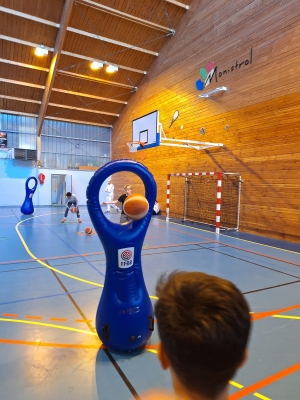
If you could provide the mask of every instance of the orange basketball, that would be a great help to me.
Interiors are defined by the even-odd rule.
[[[137,194],[130,194],[126,199],[123,206],[124,213],[131,219],[136,220],[142,219],[147,213],[149,209],[149,204],[147,200],[143,195]]]
[[[69,210],[73,213],[77,213],[77,207],[73,207]]]
[[[94,232],[93,231],[91,227],[86,227],[85,229],[85,233],[88,235],[90,235]]]

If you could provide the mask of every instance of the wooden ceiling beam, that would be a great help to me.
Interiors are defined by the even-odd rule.
[[[66,105],[53,103],[49,103],[49,107],[50,106],[61,108],[69,109],[86,112],[97,114],[107,115],[119,117],[119,114],[96,110],[83,108],[70,106]],[[1,94],[0,96],[1,98]]]
[[[89,98],[94,99],[111,102],[122,104],[127,104],[127,102],[125,101],[118,100],[111,98],[107,98],[84,93],[65,90],[63,89],[53,88],[52,91],[67,94],[72,95]],[[2,78],[0,76],[0,82],[8,83],[13,84],[40,89],[45,89],[45,86],[41,85],[39,85],[28,82],[14,80]]]
[[[68,31],[89,37],[118,45],[127,48],[142,52],[156,56],[158,56],[158,53],[145,49],[125,43],[121,42],[94,34],[84,31],[70,27],[66,27]],[[28,14],[24,13],[17,13],[23,16],[21,17],[31,20],[36,17],[34,17]],[[54,24],[50,21],[38,18],[39,22],[45,24],[52,25]],[[60,24],[57,24],[53,25],[60,28],[58,29],[61,29],[62,23],[62,21]],[[4,8],[7,10],[10,10],[12,15],[16,13],[14,10]],[[72,5],[73,4],[75,0],[66,0],[66,2],[72,2]],[[62,17],[63,19],[63,14]]]
[[[0,77],[0,82],[9,83],[23,86],[35,88],[40,89],[45,89],[45,86],[41,85],[39,85],[28,82],[13,80]]]
[[[34,117],[35,117],[39,116],[36,114],[26,113],[24,112],[20,112],[9,110],[0,109],[0,113],[10,114],[19,115]]]
[[[96,60],[95,58],[89,57],[82,55],[66,51],[62,50],[61,53],[61,54],[77,58],[86,60],[91,62],[95,61],[99,61],[100,62],[105,63],[104,61],[100,60]],[[136,69],[122,65],[118,64],[119,69],[129,70],[130,71],[143,74],[147,74],[147,72],[145,71]],[[111,63],[108,61],[106,61],[107,64]]]
[[[111,98],[106,98],[98,96],[96,96],[79,92],[70,91],[62,89],[53,88],[52,91],[62,93],[74,95],[82,97],[85,97],[100,100],[118,103],[121,104],[127,104],[127,102],[125,101],[118,100]],[[1,77],[0,80],[1,82]]]
[[[164,0],[167,2],[183,8],[187,10],[189,9],[189,6],[185,4],[175,0]]]
[[[9,64],[19,66],[26,68],[48,72],[49,70],[50,69],[46,68],[36,66],[29,64],[18,62],[6,59],[4,59],[0,58],[0,62]]]
[[[94,123],[85,121],[73,120],[60,118],[52,117],[47,117],[44,119],[49,120],[54,120],[67,122],[72,123],[77,123],[85,125],[100,126],[112,128],[112,125],[98,123]],[[27,113],[23,112],[20,112],[9,110],[0,109],[0,113],[18,115],[34,117],[38,117],[38,115],[36,114]]]
[[[37,47],[41,45],[36,43],[35,43],[15,38],[0,34],[0,39],[24,45],[30,47]],[[75,58],[84,59],[91,62],[96,61],[102,61],[100,60],[95,60],[95,58],[89,57],[83,55],[70,52],[62,50],[61,54],[73,57]],[[147,74],[147,72],[145,71],[136,69],[122,65],[118,64],[118,67],[121,69],[128,70],[134,72],[143,74]],[[54,49],[55,48],[44,46],[44,48],[53,53]],[[110,63],[107,59],[106,63]],[[103,63],[105,63],[104,60]]]
[[[66,34],[67,30],[67,26],[70,18],[74,2],[74,0],[65,0],[64,8],[63,9],[61,18],[60,25],[57,35],[52,58],[46,82],[45,88],[39,113],[37,131],[37,135],[40,136],[42,131],[43,122],[45,117],[48,104],[50,98],[51,92],[53,86],[58,63],[60,55]]]
[[[92,38],[98,40],[99,40],[117,45],[129,49],[134,50],[148,54],[153,55],[158,57],[159,53],[155,52],[135,46],[122,42],[117,41],[109,38],[98,35],[84,31],[70,27],[68,27],[67,30],[74,33]]]
[[[96,82],[109,85],[136,90],[137,88],[133,86],[116,82],[106,80],[81,74],[74,73],[64,70],[57,70],[57,73],[72,77],[82,79]]]
[[[103,5],[98,3],[96,3],[90,0],[76,0],[76,3],[79,3],[84,5],[113,15],[142,25],[151,28],[165,32],[174,34],[174,30],[164,26],[145,20],[112,8]]]
[[[100,126],[112,128],[112,125],[98,123],[94,123],[85,121],[75,120],[60,118],[52,117],[48,117],[47,115],[46,120],[55,120],[67,122],[72,123],[76,123],[86,125]]]
[[[0,98],[11,100],[13,100],[23,102],[27,102],[39,104],[42,102],[40,101],[31,99],[16,97],[12,96],[2,95],[0,93]]]
[[[51,21],[36,17],[32,15],[14,10],[12,9],[0,6],[0,11],[5,13],[13,15],[27,19],[44,24],[52,26],[58,28],[60,27],[60,24],[54,23],[56,22]]]
[[[111,113],[109,112],[96,110],[83,108],[60,104],[52,103],[49,102],[49,106],[74,110],[92,113],[97,114],[113,116],[119,117],[119,114],[115,113]],[[41,104],[41,101],[25,98],[16,97],[12,96],[4,95],[0,94],[0,98],[9,100],[13,100],[22,102],[29,103]]]
[[[16,38],[15,38],[0,34],[0,39],[20,44],[31,47],[38,47],[41,45],[39,44],[23,40]],[[50,47],[44,46],[45,49],[51,52],[55,51],[53,50],[55,49]]]

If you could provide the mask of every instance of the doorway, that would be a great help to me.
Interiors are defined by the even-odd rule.
[[[52,174],[51,177],[51,204],[54,205],[64,205],[67,191],[68,192],[72,192],[72,175]]]

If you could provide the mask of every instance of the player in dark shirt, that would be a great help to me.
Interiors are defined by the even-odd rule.
[[[122,204],[122,209],[120,219],[120,223],[123,223],[129,221],[129,220],[128,216],[124,213],[123,206],[124,203],[126,199],[132,192],[132,186],[127,184],[124,187],[125,193],[121,195],[118,199],[119,200],[115,200],[108,202],[103,202],[104,205],[111,204],[115,204],[119,202]]]

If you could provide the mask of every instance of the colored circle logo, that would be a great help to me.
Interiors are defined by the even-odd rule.
[[[132,255],[132,252],[130,250],[126,250],[121,253],[121,258],[126,261],[127,260],[131,259]]]
[[[210,82],[214,73],[214,62],[212,61],[207,64],[206,68],[201,67],[199,72],[201,79],[197,80],[195,84],[198,91],[199,90],[203,90]]]

